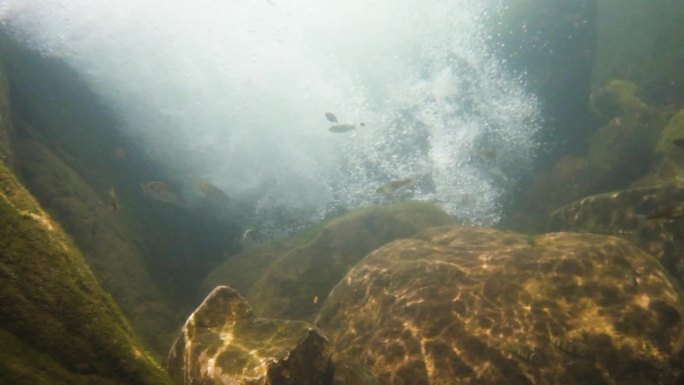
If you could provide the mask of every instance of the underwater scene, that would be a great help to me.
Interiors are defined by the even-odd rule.
[[[677,0],[57,0],[0,0],[0,385],[684,385],[684,2]]]

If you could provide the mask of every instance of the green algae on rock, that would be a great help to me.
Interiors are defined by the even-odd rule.
[[[167,371],[178,384],[214,384],[259,385],[275,384],[290,385],[325,385],[331,382],[333,369],[327,340],[311,325],[302,321],[274,320],[254,317],[252,310],[243,297],[229,287],[221,286],[215,288],[197,309],[189,317],[169,354]]]
[[[169,380],[136,338],[130,326],[113,301],[101,288],[79,252],[65,233],[38,205],[30,195],[19,183],[4,163],[0,162],[0,276],[0,338],[3,347],[0,362],[0,383],[25,384],[170,384]]]
[[[104,192],[99,193],[84,181],[79,174],[69,167],[42,143],[33,140],[21,139],[16,142],[18,167],[27,185],[34,191],[36,196],[71,236],[84,254],[86,260],[102,285],[114,298],[131,321],[138,334],[161,355],[170,345],[174,328],[173,318],[160,293],[147,272],[142,253],[131,240],[121,216],[113,212],[104,202]]]
[[[675,286],[655,259],[620,238],[589,234],[555,233],[532,237],[485,228],[445,226],[427,230],[414,238],[396,241],[379,248],[360,261],[334,289],[320,313],[317,324],[331,340],[338,358],[354,358],[369,365],[387,384],[555,384],[559,385],[672,383],[682,372],[680,357],[684,333],[682,300]]]
[[[344,275],[350,267],[372,250],[390,241],[411,236],[422,230],[434,226],[453,224],[454,220],[436,206],[425,202],[404,202],[392,205],[371,207],[350,212],[307,231],[303,236],[295,236],[291,239],[255,247],[233,257],[209,275],[204,284],[205,289],[222,284],[235,285],[245,292],[250,303],[258,313],[268,317],[300,319],[310,317],[318,310],[332,288]]]

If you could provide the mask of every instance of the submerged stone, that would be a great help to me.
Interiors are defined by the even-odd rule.
[[[304,318],[313,316],[334,286],[354,264],[372,250],[390,241],[411,236],[429,227],[455,223],[453,219],[436,206],[425,202],[405,202],[386,206],[377,206],[353,211],[288,239],[257,246],[232,257],[210,275],[204,282],[204,290],[217,285],[228,284],[246,292],[248,299],[258,313],[269,317],[284,318]]]
[[[681,374],[680,359],[684,328],[681,321],[684,310],[678,291],[655,259],[627,242],[618,238],[589,234],[555,233],[532,237],[485,228],[451,226],[429,229],[414,238],[396,241],[379,248],[360,261],[333,290],[318,318],[318,325],[330,338],[338,357],[355,359],[367,365],[387,384],[589,384],[618,384],[671,383]]]
[[[549,224],[549,231],[567,231],[586,232],[619,236],[629,240],[658,259],[668,272],[681,283],[684,282],[684,236],[684,184],[680,180],[656,185],[630,188],[620,191],[590,196],[562,207],[552,214]]]
[[[277,320],[254,317],[252,310],[243,297],[228,287],[216,287],[188,319],[170,352],[168,360],[168,372],[175,381],[180,384],[281,385],[323,385],[331,382],[333,368],[327,341],[311,324],[301,321]]]
[[[62,385],[115,384],[170,384],[169,380],[135,336],[130,325],[109,295],[104,292],[78,250],[62,229],[38,204],[14,176],[4,163],[0,161],[0,384]]]

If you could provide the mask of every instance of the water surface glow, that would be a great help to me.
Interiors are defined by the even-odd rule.
[[[117,2],[85,0],[4,0],[0,7],[0,21],[48,55],[61,57],[74,66],[121,116],[125,131],[143,140],[152,155],[184,176],[207,179],[230,195],[255,202],[255,222],[274,231],[299,223],[318,220],[333,211],[408,198],[438,202],[449,213],[475,224],[495,224],[501,216],[501,200],[531,165],[539,119],[536,99],[525,92],[520,81],[506,72],[495,54],[487,48],[484,22],[487,12],[492,19],[498,4],[493,1],[443,0],[253,0],[121,0]],[[375,189],[390,181],[409,178],[417,183],[393,197],[380,196]],[[357,130],[341,134],[330,133],[323,113],[333,111],[342,123],[357,124]]]

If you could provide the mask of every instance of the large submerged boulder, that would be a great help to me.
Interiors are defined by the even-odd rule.
[[[17,180],[4,162],[0,161],[0,384],[62,385],[115,384],[170,384],[169,380],[134,335],[131,327],[109,295],[104,292],[71,240],[54,220],[43,210]]]
[[[454,223],[453,219],[436,206],[425,202],[404,202],[391,205],[371,207],[353,211],[289,239],[255,247],[233,257],[213,272],[204,282],[205,291],[214,286],[226,284],[248,293],[247,297],[256,312],[268,317],[300,319],[313,316],[334,285],[342,278],[349,268],[371,251],[390,241],[409,237],[429,227]]]
[[[178,384],[213,385],[328,385],[332,382],[333,368],[327,340],[311,325],[302,321],[279,320],[256,318],[244,298],[229,287],[216,287],[188,319],[170,352],[168,360],[168,372]]]
[[[556,233],[532,237],[485,228],[451,226],[429,229],[413,239],[395,241],[378,249],[359,262],[333,290],[316,321],[332,342],[338,358],[354,358],[369,366],[387,384],[617,384],[672,383],[682,372],[680,357],[684,334],[682,298],[657,260],[622,239],[592,234]]]

